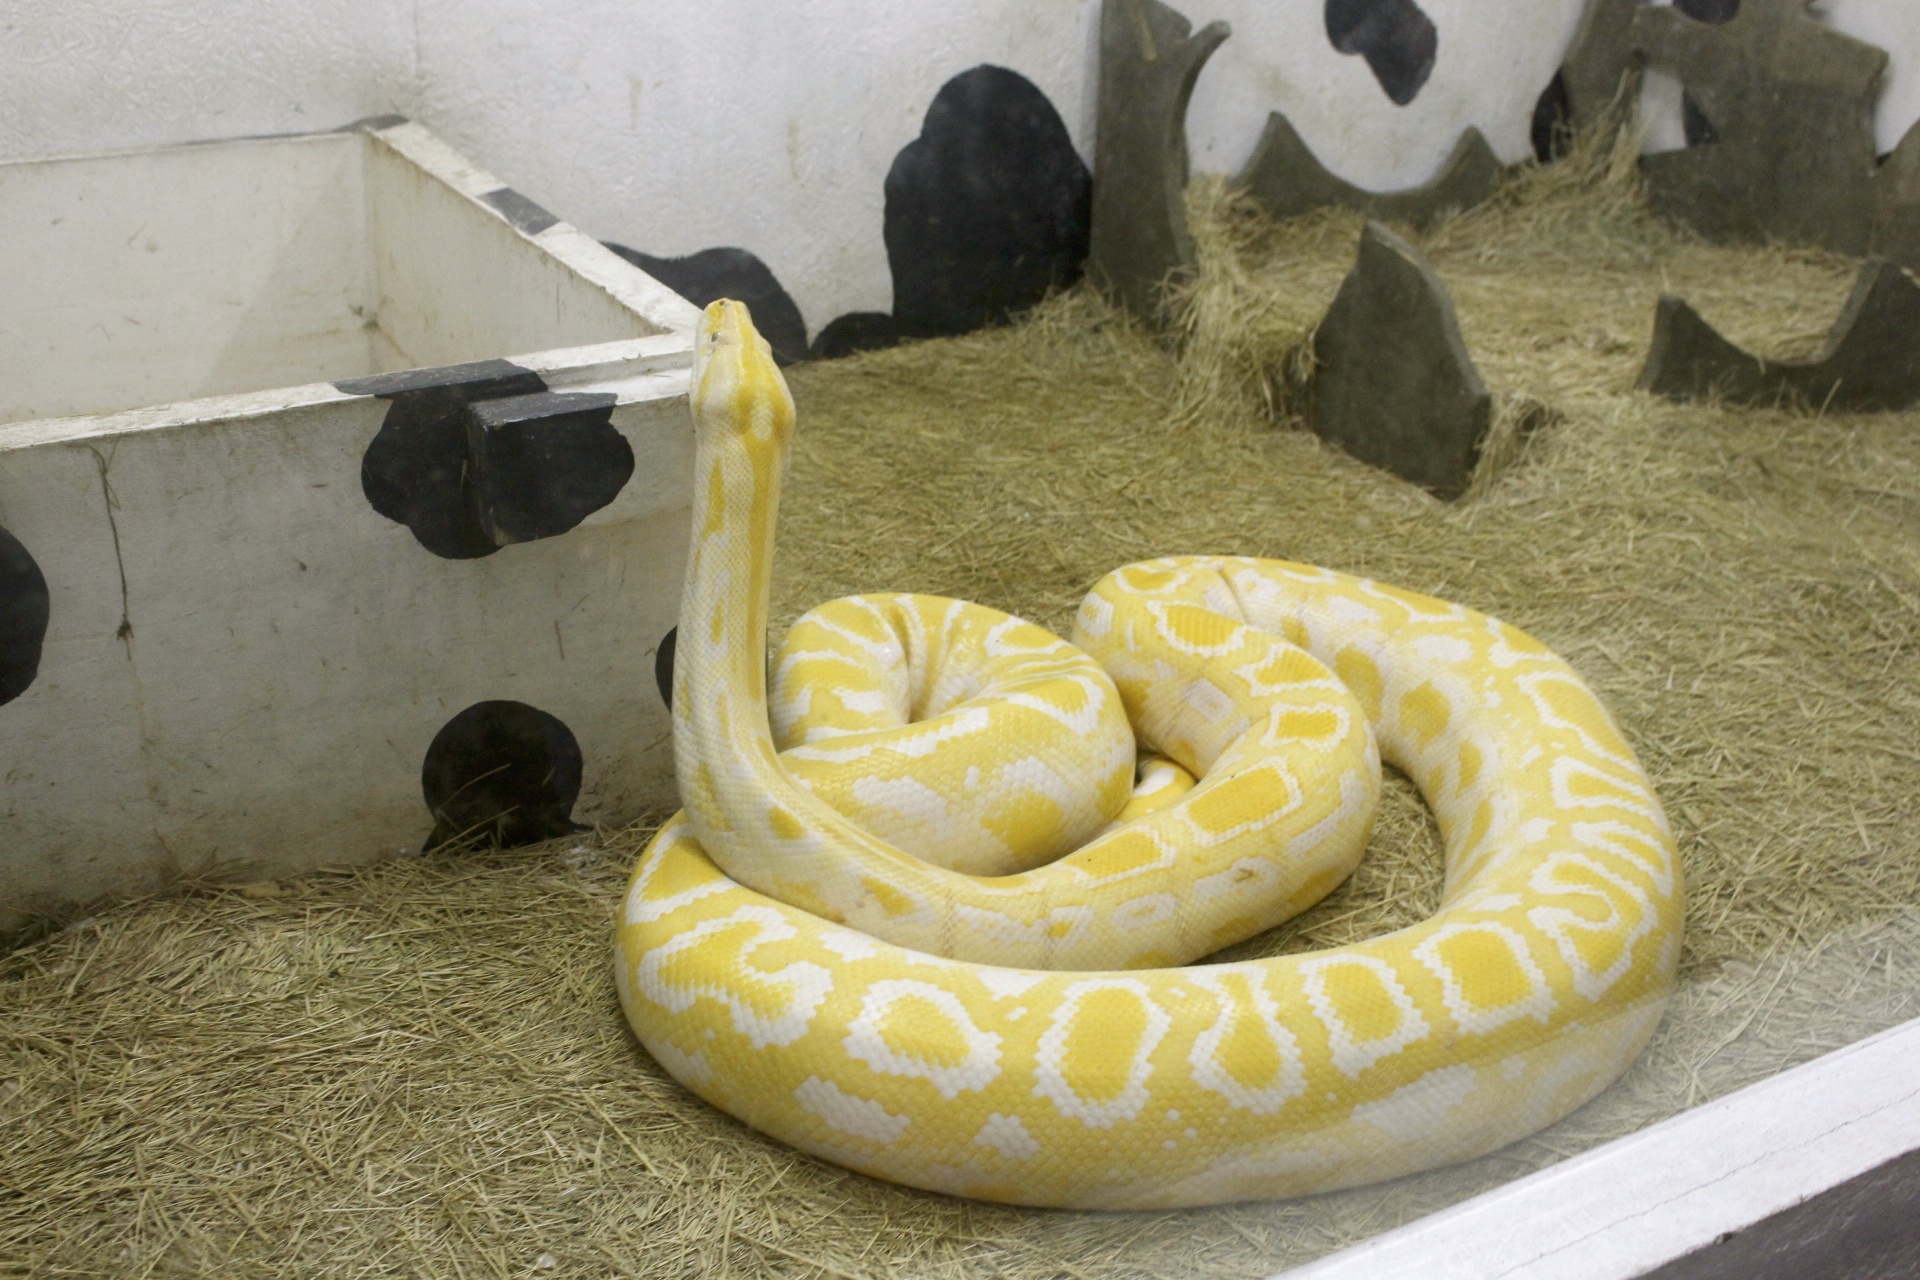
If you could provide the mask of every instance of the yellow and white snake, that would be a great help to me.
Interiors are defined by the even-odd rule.
[[[1608,713],[1568,664],[1522,632],[1460,606],[1316,567],[1259,559],[1191,556],[1128,566],[1106,577],[1080,606],[1073,644],[980,606],[916,596],[858,596],[807,615],[777,654],[770,707],[765,642],[776,515],[795,416],[789,392],[742,305],[708,307],[698,341],[691,396],[697,435],[693,541],[678,632],[673,712],[681,811],[646,847],[617,924],[616,981],[628,1020],[651,1054],[689,1089],[748,1124],[815,1155],[900,1184],[1041,1207],[1161,1208],[1329,1191],[1471,1157],[1533,1132],[1588,1100],[1623,1071],[1651,1036],[1675,977],[1683,912],[1677,852],[1657,797]],[[1183,966],[1305,909],[1348,876],[1367,842],[1382,756],[1410,777],[1431,806],[1446,847],[1445,899],[1428,921],[1363,943],[1261,961]]]

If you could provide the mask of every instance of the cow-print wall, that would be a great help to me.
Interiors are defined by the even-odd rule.
[[[885,180],[884,239],[895,291],[893,311],[844,314],[822,328],[809,349],[800,310],[765,263],[746,249],[712,248],[683,258],[659,258],[622,245],[608,246],[698,306],[727,295],[747,302],[781,361],[839,356],[892,345],[905,338],[957,334],[1004,321],[1078,279],[1086,258],[1090,228],[1092,176],[1073,146],[1064,122],[1044,93],[1025,77],[1005,68],[981,64],[946,81],[926,113],[920,135],[899,152]]]
[[[362,460],[362,488],[373,511],[407,527],[427,551],[449,560],[476,560],[510,545],[564,534],[615,498],[636,469],[631,444],[610,422],[616,396],[604,393],[552,393],[537,374],[502,359],[339,381],[341,391],[386,399],[391,403]],[[569,834],[584,766],[576,737],[556,716],[515,701],[485,701],[467,708],[441,727],[422,765],[423,798],[435,824],[425,848],[466,841],[512,846]]]
[[[1329,40],[1340,53],[1362,56],[1384,92],[1397,105],[1405,106],[1414,100],[1432,72],[1438,50],[1438,33],[1434,24],[1414,0],[1325,0],[1324,20]]]
[[[22,695],[36,677],[50,617],[50,596],[45,578],[27,548],[5,529],[0,527],[0,706]]]
[[[611,394],[549,393],[542,378],[503,359],[345,380],[334,384],[344,393],[375,396],[392,402],[381,427],[362,459],[362,487],[371,506],[382,515],[409,528],[423,547],[444,559],[472,559],[490,555],[505,546],[562,534],[615,498],[635,469],[632,448],[610,421],[615,399]]]
[[[1064,122],[1045,95],[1022,75],[986,64],[953,77],[941,88],[926,113],[921,134],[898,154],[885,180],[885,241],[894,283],[894,319],[909,334],[956,334],[1003,321],[1077,278],[1088,251],[1093,177],[1073,146]]]
[[[424,846],[428,851],[445,844],[474,842],[510,847],[563,836],[582,829],[570,818],[581,787],[584,763],[576,737],[557,717],[517,701],[487,701],[474,704],[453,717],[432,740],[422,767],[422,793],[436,823]]]

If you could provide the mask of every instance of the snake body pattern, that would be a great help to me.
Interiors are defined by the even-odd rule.
[[[693,544],[681,614],[673,714],[682,810],[641,854],[617,923],[615,979],[629,1023],[658,1063],[707,1101],[788,1144],[876,1177],[964,1196],[1045,1207],[1160,1208],[1289,1196],[1361,1184],[1476,1156],[1536,1131],[1592,1097],[1624,1071],[1653,1033],[1676,975],[1683,908],[1678,856],[1660,802],[1607,712],[1568,664],[1522,632],[1460,606],[1324,569],[1272,560],[1186,556],[1128,566],[1104,578],[1079,609],[1073,646],[1007,615],[929,596],[863,596],[825,606],[795,625],[777,659],[770,707],[765,642],[775,522],[795,414],[782,377],[739,303],[716,302],[702,321],[691,394],[697,433]],[[1447,854],[1442,907],[1426,922],[1360,943],[1260,961],[1187,965],[1310,906],[1353,870],[1369,834],[1382,757],[1408,774],[1432,808]],[[1133,787],[1135,734],[1147,765]]]

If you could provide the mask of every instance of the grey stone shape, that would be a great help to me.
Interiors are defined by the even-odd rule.
[[[1892,411],[1920,404],[1920,288],[1893,262],[1876,257],[1866,264],[1821,353],[1808,361],[1771,361],[1747,353],[1720,335],[1685,300],[1669,295],[1660,299],[1652,346],[1639,383],[1640,389],[1681,402],[1718,397],[1738,405],[1789,402],[1847,412]]]
[[[1632,20],[1636,55],[1679,76],[1716,142],[1643,158],[1651,207],[1717,242],[1778,241],[1866,254],[1873,232],[1876,159],[1872,116],[1889,60],[1883,50],[1828,29],[1807,13],[1809,0],[1745,0],[1736,16],[1719,25],[1697,21],[1672,6],[1640,7]]]
[[[1892,153],[1882,161],[1875,177],[1872,252],[1913,270],[1920,270],[1920,123],[1915,123]]]
[[[1092,280],[1134,314],[1154,324],[1164,320],[1164,290],[1169,282],[1190,276],[1197,262],[1185,215],[1185,190],[1190,170],[1184,123],[1193,87],[1206,61],[1231,32],[1225,22],[1213,22],[1194,35],[1189,20],[1157,0],[1103,0],[1095,175],[1088,270]]]
[[[1329,205],[1360,210],[1369,217],[1424,227],[1446,212],[1468,209],[1487,199],[1504,168],[1477,127],[1466,129],[1440,173],[1426,185],[1396,192],[1374,194],[1329,173],[1282,113],[1272,112],[1251,159],[1233,183],[1248,192],[1272,217],[1285,218]]]
[[[1645,6],[1645,0],[1590,0],[1575,36],[1563,60],[1562,73],[1567,92],[1571,127],[1577,132],[1589,129],[1599,123],[1617,96],[1631,102],[1637,98],[1645,65],[1635,50],[1634,21],[1636,12]]]
[[[1391,472],[1447,500],[1457,497],[1467,489],[1492,420],[1492,399],[1467,352],[1450,295],[1436,273],[1414,246],[1376,222],[1369,222],[1361,237],[1357,261],[1320,324],[1313,347],[1316,367],[1310,388],[1308,419],[1313,431],[1361,460]]]

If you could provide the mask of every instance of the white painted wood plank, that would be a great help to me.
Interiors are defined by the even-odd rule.
[[[1396,1230],[1284,1274],[1289,1280],[1629,1280],[1920,1147],[1920,1025],[1918,1019]]]

